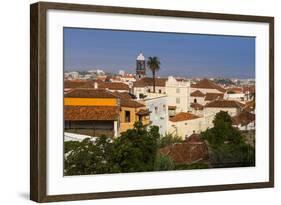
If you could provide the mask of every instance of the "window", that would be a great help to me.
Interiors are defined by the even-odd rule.
[[[155,114],[158,114],[158,107],[155,107]]]
[[[149,94],[151,91],[149,88],[148,90]]]
[[[160,94],[162,92],[160,88],[159,91]]]
[[[125,111],[125,122],[130,122],[130,111]]]
[[[179,104],[180,102],[180,98],[178,98],[180,97],[176,98],[176,103]]]
[[[180,93],[180,89],[178,87],[176,90],[176,93]]]
[[[195,97],[194,102],[195,103],[197,103],[197,99]]]

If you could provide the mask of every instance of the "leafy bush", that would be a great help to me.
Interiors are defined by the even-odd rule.
[[[154,163],[154,171],[162,171],[173,170],[175,167],[174,162],[169,156],[160,154],[159,156],[158,154]]]
[[[162,148],[167,146],[168,145],[169,145],[182,142],[183,141],[181,137],[176,135],[173,135],[169,133],[170,134],[165,134],[164,136],[159,138],[158,143],[158,148]]]
[[[88,137],[81,142],[65,142],[64,168],[64,175],[83,175],[92,174],[111,173],[112,167],[110,161],[110,154],[112,151],[112,144],[110,143],[110,139],[104,136],[100,136],[94,143]]]

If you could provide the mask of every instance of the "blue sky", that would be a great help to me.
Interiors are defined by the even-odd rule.
[[[198,77],[224,77],[255,78],[255,37],[249,37],[228,36],[210,35],[186,34],[147,32],[121,31],[92,29],[64,28],[64,69],[68,71],[76,70],[81,71],[89,70],[99,68],[109,72],[117,72],[120,70],[124,70],[128,72],[134,73],[136,65],[135,59],[141,50],[145,57],[156,56],[159,58],[161,63],[158,75],[163,76],[167,76],[171,75],[175,76]]]

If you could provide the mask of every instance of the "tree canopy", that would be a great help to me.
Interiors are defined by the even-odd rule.
[[[232,126],[232,122],[231,118],[227,112],[221,111],[217,113],[213,121],[214,127],[210,129],[208,129],[204,132],[202,132],[204,139],[208,141],[211,152],[210,157],[214,166],[226,167],[229,166],[233,167],[234,166],[254,166],[255,162],[255,152],[254,148],[249,145],[245,143],[245,138],[239,129]]]
[[[81,142],[65,142],[65,175],[81,175],[96,174],[109,173],[128,172],[151,171],[154,169],[154,163],[157,152],[157,142],[160,137],[158,127],[153,126],[148,130],[144,129],[141,122],[136,122],[133,129],[130,129],[123,133],[118,138],[113,141],[109,138],[105,136],[99,137],[95,141],[91,141],[90,138],[85,139]]]

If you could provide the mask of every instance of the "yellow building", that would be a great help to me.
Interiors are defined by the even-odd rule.
[[[64,110],[65,132],[89,135],[90,136],[97,137],[103,135],[111,137],[118,137],[119,123],[120,102],[119,98],[114,95],[110,92],[105,90],[97,89],[75,89],[65,94],[64,99]]]
[[[120,120],[120,133],[123,132],[128,131],[126,130],[131,129],[134,127],[134,123],[138,121],[141,121],[144,126],[146,126],[150,124],[150,120],[149,115],[150,113],[148,109],[146,109],[145,105],[129,99],[121,99]]]

